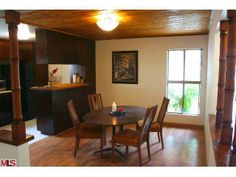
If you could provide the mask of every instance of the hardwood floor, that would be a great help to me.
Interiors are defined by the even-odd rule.
[[[104,152],[104,156],[102,158],[99,153],[94,155],[94,151],[99,150],[100,146],[99,140],[92,140],[82,139],[81,142],[80,148],[75,159],[73,156],[74,146],[74,141],[73,130],[69,130],[56,136],[52,136],[30,145],[30,151],[31,165],[34,166],[139,166],[138,155],[136,148],[130,147],[128,156],[125,160],[118,154],[116,152],[116,162],[112,162],[111,156],[111,152]],[[157,142],[157,134],[151,133],[150,143],[151,145],[151,154],[152,160],[148,162],[148,157],[145,143],[142,147],[142,152],[143,166],[205,166],[206,164],[205,142],[203,129],[173,128],[175,127],[164,127],[163,131],[165,148],[161,150],[161,144]],[[125,151],[125,147],[118,147],[124,154]],[[107,137],[109,137],[111,130],[109,128]],[[106,146],[110,146],[110,142],[108,142]]]

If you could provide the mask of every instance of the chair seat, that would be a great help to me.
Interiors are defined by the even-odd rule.
[[[83,122],[85,123],[81,123],[80,125],[80,129],[78,133],[81,136],[79,137],[88,138],[98,138],[102,136],[103,134],[103,128],[100,126],[99,126],[89,123]]]
[[[129,129],[124,129],[126,130],[123,130],[119,132],[112,137],[112,141],[116,143],[123,144],[131,146],[135,146],[139,144],[139,141],[140,133],[137,131]]]

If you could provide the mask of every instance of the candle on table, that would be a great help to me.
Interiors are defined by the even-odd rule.
[[[117,110],[117,106],[115,102],[113,102],[112,107],[112,112],[116,112]]]

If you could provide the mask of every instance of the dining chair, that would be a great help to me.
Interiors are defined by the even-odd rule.
[[[92,94],[88,95],[88,100],[90,108],[90,112],[94,112],[95,111],[103,108],[102,98],[100,93],[96,94]]]
[[[126,129],[119,132],[112,137],[112,157],[114,162],[115,145],[118,144],[116,143],[126,145],[126,155],[128,155],[128,146],[130,146],[137,147],[138,149],[139,163],[141,167],[142,163],[141,150],[141,145],[146,142],[147,144],[147,148],[149,160],[151,160],[150,148],[149,141],[149,134],[152,123],[155,116],[156,112],[158,106],[157,105],[147,108],[146,114],[144,120],[144,122],[140,130],[139,131],[130,129]]]
[[[163,149],[164,149],[163,134],[163,124],[164,120],[167,110],[169,102],[169,99],[165,97],[164,96],[162,103],[157,119],[157,121],[153,122],[151,128],[150,132],[156,132],[158,137],[158,142],[161,142],[162,148]],[[141,127],[140,122],[136,124],[137,127],[136,128],[138,131]]]
[[[75,127],[76,133],[75,137],[76,137],[74,153],[74,157],[76,157],[77,150],[79,149],[80,139],[84,138],[89,139],[100,139],[101,156],[103,152],[104,140],[104,133],[103,127],[88,123],[84,122],[82,124],[79,120],[79,118],[77,112],[76,112],[74,104],[72,100],[67,101],[67,105],[69,112],[70,117],[74,127]]]
[[[95,94],[92,94],[88,95],[88,99],[90,110],[90,112],[95,112],[93,111],[99,110],[103,108],[103,104],[101,94],[99,93]],[[106,144],[106,130],[104,130],[104,144]],[[106,128],[104,127],[103,127],[104,129]]]

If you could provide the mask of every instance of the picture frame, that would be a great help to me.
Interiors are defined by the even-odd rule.
[[[112,54],[112,83],[133,84],[138,84],[138,51],[113,51]]]

